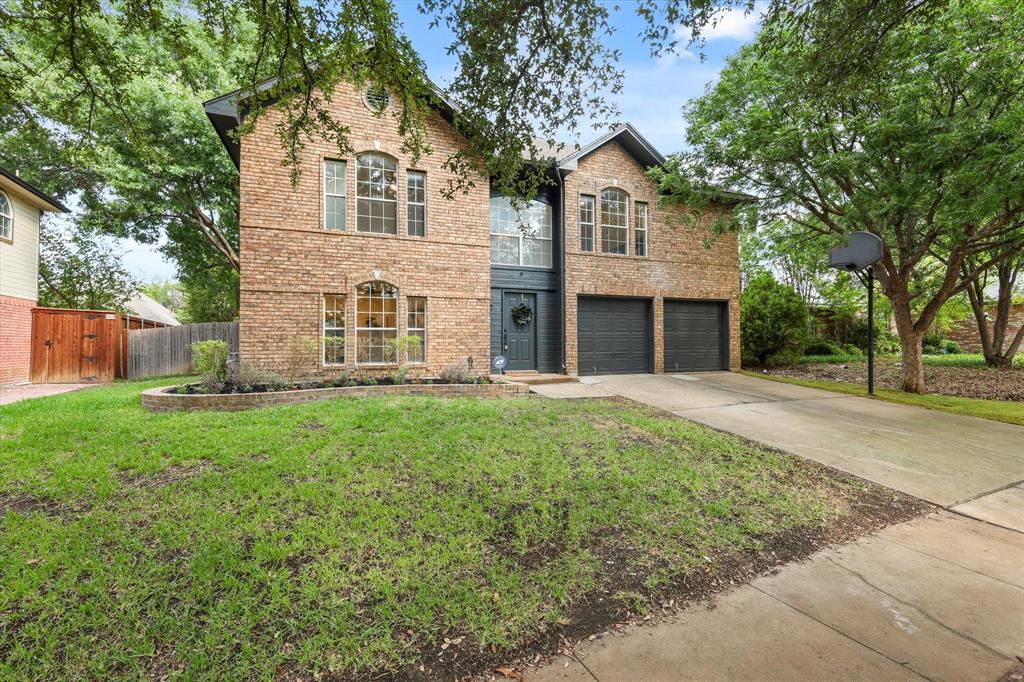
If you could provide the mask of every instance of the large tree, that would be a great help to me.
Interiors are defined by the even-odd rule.
[[[970,305],[978,330],[983,355],[988,366],[996,368],[1011,368],[1016,354],[1024,342],[1024,323],[1011,335],[1010,326],[1015,299],[1024,292],[1024,283],[1021,276],[1024,272],[1024,252],[1013,258],[1001,260],[990,269],[974,275],[967,288]],[[981,254],[981,256],[967,259],[962,266],[965,273],[977,272],[976,262],[979,258],[985,260],[989,254]],[[994,286],[996,294],[994,305],[989,305],[987,295],[990,285]]]
[[[940,10],[901,23],[882,35],[873,56],[873,69],[846,73],[839,88],[823,84],[816,59],[817,47],[785,21],[770,22],[756,42],[733,57],[714,88],[687,107],[688,135],[693,152],[673,158],[672,171],[660,179],[679,201],[698,201],[710,183],[721,182],[757,193],[763,199],[753,208],[761,222],[784,218],[837,244],[854,230],[866,230],[883,238],[883,257],[873,270],[891,307],[903,350],[902,386],[905,391],[925,392],[921,341],[948,300],[967,289],[977,274],[1018,255],[1024,247],[1021,232],[1024,216],[1024,8],[1013,0],[945,4]]]

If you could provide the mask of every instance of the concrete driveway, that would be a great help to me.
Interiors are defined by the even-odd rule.
[[[926,409],[861,398],[725,372],[697,374],[600,376],[580,379],[593,393],[618,395],[724,431],[728,431],[831,466],[948,508],[1024,481],[1024,427]],[[1024,491],[1003,493],[1015,500]]]

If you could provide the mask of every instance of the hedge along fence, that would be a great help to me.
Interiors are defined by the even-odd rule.
[[[188,374],[192,372],[192,343],[215,339],[222,340],[227,343],[231,352],[237,352],[239,345],[239,327],[237,322],[211,322],[190,324],[153,329],[128,331],[127,356],[127,378],[140,378]]]

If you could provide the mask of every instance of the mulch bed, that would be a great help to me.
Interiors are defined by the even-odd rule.
[[[957,367],[924,365],[926,387],[929,393],[971,398],[1017,401],[1024,401],[1024,368],[992,369],[984,367]],[[843,364],[812,364],[771,368],[766,371],[770,374],[812,380],[866,384],[867,378],[867,362]],[[875,376],[876,386],[891,389],[900,389],[900,363],[890,360],[876,361]]]

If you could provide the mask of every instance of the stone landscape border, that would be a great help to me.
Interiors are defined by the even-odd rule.
[[[484,384],[416,384],[360,386],[306,389],[257,393],[225,394],[179,394],[174,392],[178,386],[167,386],[144,390],[141,395],[142,405],[153,412],[171,412],[204,410],[215,411],[238,411],[278,405],[293,404],[343,397],[361,397],[395,395],[412,396],[507,398],[523,397],[529,394],[529,385],[513,382]]]

